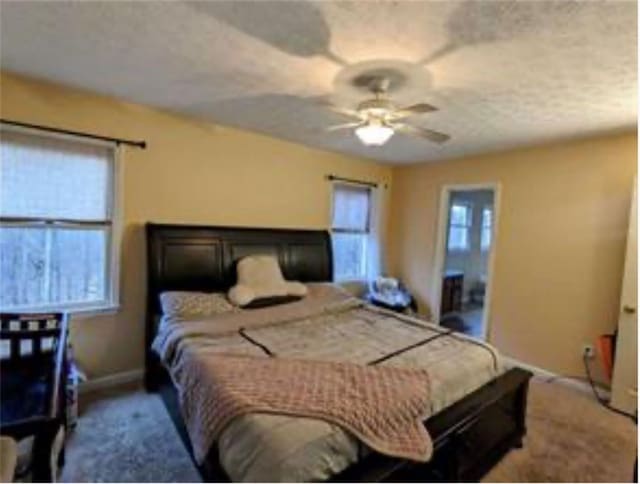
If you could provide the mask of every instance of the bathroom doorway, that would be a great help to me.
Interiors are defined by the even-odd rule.
[[[490,317],[489,313],[491,281],[498,211],[499,186],[493,184],[468,186],[456,185],[444,187],[441,203],[436,272],[436,298],[437,306],[435,314],[440,325],[482,340],[488,340]]]

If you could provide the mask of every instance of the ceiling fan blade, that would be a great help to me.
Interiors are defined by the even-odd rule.
[[[336,113],[349,117],[358,119],[362,119],[361,114],[357,111],[353,109],[343,107],[334,105],[330,103],[323,103],[323,106]]]
[[[446,134],[428,129],[414,126],[406,124],[393,124],[392,127],[398,131],[402,133],[411,135],[421,137],[433,142],[438,143],[443,143],[450,139],[450,136]]]
[[[330,132],[344,129],[348,129],[357,127],[361,125],[363,123],[359,122],[350,122],[352,123],[347,123],[330,126],[331,127],[326,128],[326,130]]]
[[[422,114],[430,112],[437,111],[438,108],[429,104],[425,103],[421,103],[413,105],[407,107],[401,108],[395,111],[391,114],[391,118],[395,119],[399,119],[407,117],[416,114]]]

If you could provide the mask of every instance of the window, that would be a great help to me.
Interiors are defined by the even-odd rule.
[[[367,275],[367,251],[370,223],[371,188],[345,184],[334,184],[333,197],[332,236],[334,267],[334,276],[335,280],[365,279]]]
[[[465,251],[470,249],[470,230],[472,223],[472,210],[470,205],[453,202],[450,209],[448,243],[448,249],[451,250]]]
[[[4,311],[101,309],[115,305],[116,301],[114,238],[114,200],[115,146],[91,143],[74,139],[3,130],[0,145],[0,306]]]
[[[484,207],[482,211],[481,240],[481,250],[486,251],[491,247],[492,227],[492,207]]]

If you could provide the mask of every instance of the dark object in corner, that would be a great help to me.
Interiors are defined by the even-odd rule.
[[[256,309],[283,304],[294,302],[301,300],[304,297],[298,296],[284,295],[286,296],[274,296],[255,299],[246,305],[242,306],[242,309]]]
[[[450,313],[441,317],[440,325],[451,330],[462,333],[466,333],[472,329],[466,324],[464,320],[459,314],[455,313]]]
[[[277,256],[285,278],[304,282],[332,282],[332,255],[329,234],[325,231],[265,229],[147,224],[148,264],[146,374],[146,383],[148,391],[159,391],[170,415],[189,452],[191,447],[178,404],[176,390],[168,374],[150,347],[157,330],[158,297],[161,292],[170,290],[225,291],[235,284],[234,262],[242,257],[267,251]],[[512,448],[521,446],[526,430],[525,419],[530,372],[517,368],[513,368],[426,420],[425,425],[434,441],[434,456],[427,464],[421,464],[371,453],[330,480],[336,481],[471,481],[479,479]],[[217,449],[212,448],[204,465],[198,467],[205,481],[229,481],[218,462]]]
[[[455,312],[460,312],[462,308],[462,301],[464,281],[464,274],[459,271],[446,271],[443,277],[441,293],[441,299],[440,316],[444,316],[448,313]]]

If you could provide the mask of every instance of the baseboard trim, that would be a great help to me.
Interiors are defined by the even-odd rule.
[[[593,396],[593,391],[587,381],[583,381],[571,378],[564,378],[560,375],[542,368],[523,362],[514,358],[503,356],[503,360],[507,367],[511,367],[516,366],[531,371],[535,376],[545,380],[553,379],[554,383],[558,383],[571,388],[575,389]],[[608,389],[604,388],[596,383],[599,394],[606,399],[610,399],[610,393]]]
[[[144,369],[136,369],[128,371],[113,374],[98,378],[88,380],[79,384],[79,394],[87,393],[129,383],[138,382],[142,382],[144,373]]]

